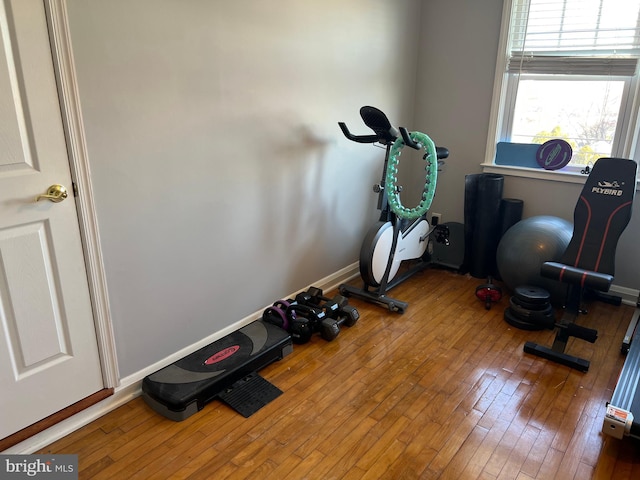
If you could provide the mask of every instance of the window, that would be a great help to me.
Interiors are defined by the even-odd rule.
[[[487,163],[494,163],[497,142],[540,144],[552,138],[563,138],[571,144],[573,151],[571,162],[565,169],[569,171],[579,170],[603,156],[635,157],[638,85],[637,77],[640,54],[640,0],[506,0],[501,41],[502,54],[498,60],[493,112],[495,130],[490,131]]]

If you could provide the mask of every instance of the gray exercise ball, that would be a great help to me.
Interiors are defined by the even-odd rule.
[[[554,305],[562,305],[565,300],[567,290],[567,286],[555,280],[542,277],[540,271],[542,264],[547,261],[559,261],[570,241],[573,231],[573,226],[571,222],[558,217],[544,215],[527,218],[518,222],[508,229],[500,240],[497,250],[496,258],[498,271],[502,280],[507,287],[512,290],[516,287],[524,285],[530,285],[543,288],[551,294],[551,300]]]

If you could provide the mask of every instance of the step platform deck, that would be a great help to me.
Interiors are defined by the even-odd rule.
[[[260,377],[256,372],[270,364],[285,357],[293,351],[293,344],[290,336],[285,330],[261,320],[257,320],[196,351],[191,354],[144,378],[142,384],[142,395],[145,402],[158,413],[174,421],[181,421],[200,411],[206,404],[215,399],[225,400],[244,383],[253,387],[240,397],[245,399],[244,403],[228,402],[230,406],[246,417],[277,396],[281,393],[276,387]]]

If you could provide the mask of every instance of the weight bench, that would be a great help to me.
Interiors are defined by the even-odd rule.
[[[525,342],[524,351],[559,363],[584,372],[588,371],[590,362],[564,352],[570,336],[594,343],[598,337],[596,330],[577,325],[575,321],[582,310],[581,306],[586,292],[594,293],[602,299],[617,303],[603,293],[608,291],[614,278],[615,254],[618,239],[630,221],[636,185],[637,164],[633,160],[617,158],[601,158],[596,161],[590,174],[585,183],[574,212],[574,226],[572,238],[563,255],[558,262],[545,262],[541,268],[541,275],[568,284],[567,299],[563,316],[555,325],[557,332],[551,349],[532,342]]]

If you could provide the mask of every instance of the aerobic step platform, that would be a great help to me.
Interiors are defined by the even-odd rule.
[[[196,413],[212,400],[217,399],[222,400],[246,418],[283,392],[261,377],[256,372],[275,361],[282,359],[294,350],[290,335],[284,330],[260,319],[202,348],[164,368],[144,378],[142,384],[142,396],[146,403],[158,413],[174,421],[181,421]]]

